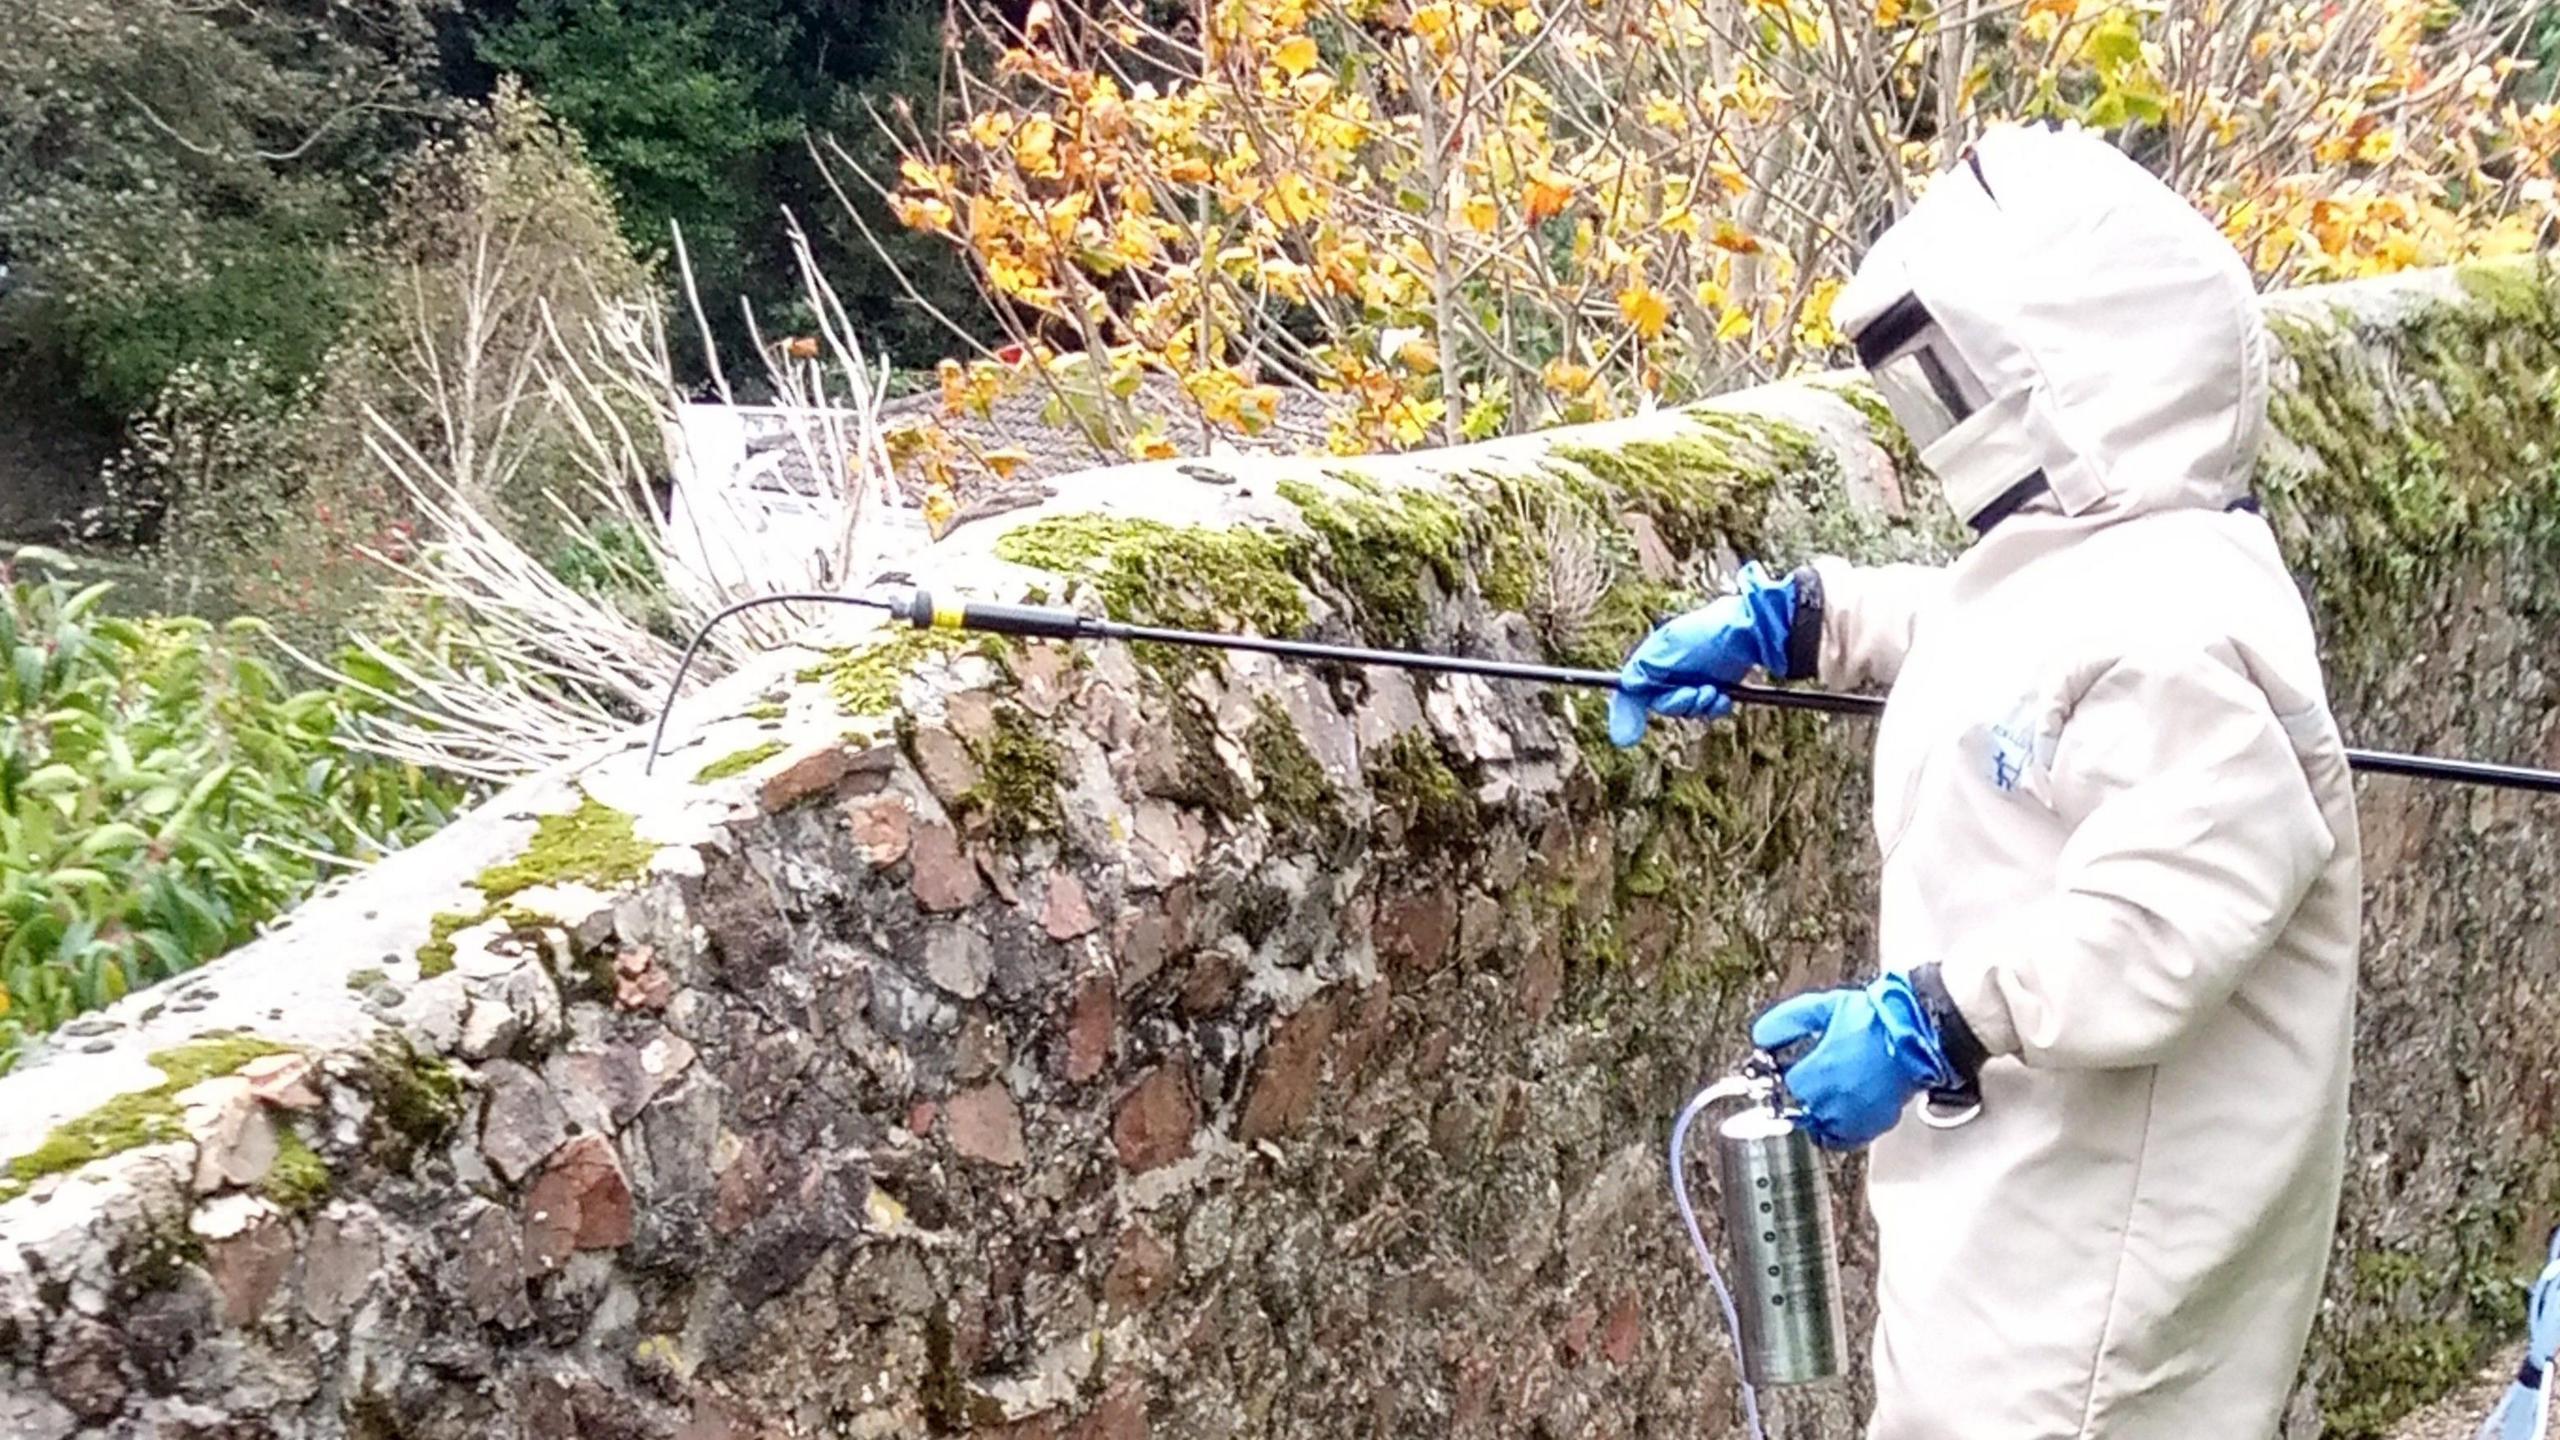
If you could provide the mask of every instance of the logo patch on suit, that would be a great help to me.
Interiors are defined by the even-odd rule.
[[[2038,696],[2029,695],[2016,702],[2006,716],[1985,727],[1984,775],[1995,789],[2005,793],[2015,792],[2024,784],[2032,785],[2028,772],[2050,767],[2058,736],[2045,722],[2047,708]]]
[[[1995,788],[2004,791],[2013,791],[2033,753],[2032,736],[2021,733],[2007,724],[1994,724],[1989,733],[1991,740],[1990,777]]]

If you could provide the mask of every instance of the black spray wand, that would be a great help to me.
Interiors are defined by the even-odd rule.
[[[927,590],[915,589],[897,600],[806,591],[762,596],[732,604],[706,621],[684,652],[653,734],[646,769],[654,766],[674,700],[692,660],[711,629],[732,614],[763,605],[797,603],[845,604],[882,610],[917,627],[1072,641],[1134,641],[1267,654],[1294,661],[1383,666],[1404,670],[1607,690],[1618,689],[1619,672],[1141,625],[1093,617],[1060,607],[936,600]],[[2560,794],[2560,772],[2401,753],[2349,749],[2350,767],[2362,772]],[[1737,683],[1716,687],[1740,703],[1870,718],[1883,712],[1881,697]]]

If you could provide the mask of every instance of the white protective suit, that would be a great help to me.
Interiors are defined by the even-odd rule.
[[[1985,1051],[1979,1117],[1954,1129],[1903,1122],[1873,1147],[1869,1196],[1881,1243],[1872,1440],[2263,1440],[2274,1433],[2316,1310],[2341,1183],[2359,928],[2359,843],[2344,747],[2328,710],[2307,611],[2264,521],[2239,504],[2264,425],[2268,341],[2241,261],[2199,214],[2102,140],[2073,132],[2007,129],[1989,135],[1880,240],[1835,311],[1849,331],[1907,292],[1924,305],[1988,402],[1922,453],[1968,516],[2038,471],[2046,482],[1945,569],[1814,564],[1821,583],[1820,682],[1892,688],[1874,751],[1883,967],[1904,972],[1931,963]]]

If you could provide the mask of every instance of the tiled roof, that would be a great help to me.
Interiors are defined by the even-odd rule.
[[[1071,423],[1053,424],[1042,416],[1051,392],[1037,386],[1022,386],[998,397],[984,414],[945,415],[938,390],[885,401],[879,412],[886,433],[938,424],[965,456],[1012,450],[1026,457],[1002,479],[971,466],[956,480],[964,515],[1003,509],[1039,497],[1048,478],[1126,460]],[[1257,434],[1202,424],[1175,379],[1151,374],[1127,403],[1141,416],[1162,416],[1166,434],[1183,458],[1202,458],[1222,449],[1252,453],[1324,453],[1335,419],[1349,407],[1349,397],[1281,386],[1274,421]],[[750,489],[810,495],[834,492],[837,480],[819,475],[827,448],[815,435],[800,432],[806,420],[770,406],[742,406],[731,409],[742,429],[743,456],[732,476]],[[920,503],[924,489],[915,459],[900,458],[897,479],[908,504]]]
[[[1042,417],[1053,395],[1045,387],[1034,384],[1013,387],[993,401],[986,416],[970,411],[946,416],[938,391],[912,395],[885,403],[880,410],[885,431],[937,425],[968,455],[1012,449],[1027,455],[1009,480],[1017,485],[1129,459],[1103,446],[1072,422],[1055,425]],[[1139,392],[1125,403],[1142,416],[1163,416],[1167,436],[1185,458],[1211,454],[1213,438],[1222,447],[1250,453],[1322,453],[1336,418],[1348,409],[1347,397],[1296,387],[1281,387],[1273,424],[1250,436],[1233,427],[1204,427],[1176,379],[1152,374],[1142,378]],[[900,479],[913,487],[913,477],[902,468]]]

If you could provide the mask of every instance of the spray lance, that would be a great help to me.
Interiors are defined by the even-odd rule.
[[[682,654],[666,702],[658,714],[644,772],[654,767],[676,696],[704,640],[719,623],[745,610],[776,604],[815,603],[878,609],[921,629],[943,629],[1051,640],[1144,642],[1270,655],[1293,661],[1368,666],[1599,690],[1617,689],[1618,672],[1411,651],[1369,648],[1117,622],[1058,607],[938,599],[919,587],[894,598],[822,592],[781,592],[735,602],[704,621]],[[2560,772],[2509,765],[2350,748],[2349,765],[2360,772],[2560,794]],[[1717,686],[1740,704],[1858,717],[1880,716],[1886,703],[1881,697],[1739,683]]]
[[[1681,1109],[1671,1130],[1669,1160],[1675,1204],[1719,1303],[1737,1363],[1747,1433],[1764,1437],[1756,1396],[1760,1387],[1801,1385],[1842,1375],[1848,1355],[1830,1196],[1823,1164],[1780,1078],[1811,1040],[1779,1052],[1753,1051],[1733,1072],[1702,1090]],[[651,739],[644,771],[654,768],[677,691],[712,627],[736,613],[763,605],[814,603],[874,608],[917,627],[1063,641],[1141,642],[1264,654],[1290,661],[1368,666],[1599,690],[1616,689],[1618,672],[1161,627],[1114,621],[1056,607],[944,599],[920,587],[891,597],[792,591],[734,603],[707,620],[684,651]],[[2560,795],[2560,771],[2351,748],[2348,763],[2361,772]],[[1730,1288],[1696,1217],[1686,1184],[1686,1139],[1692,1123],[1709,1107],[1736,1106],[1715,1130],[1716,1167],[1724,1227],[1736,1263]],[[1852,716],[1876,716],[1885,704],[1877,697],[1739,683],[1718,686],[1740,704]],[[1943,1129],[1964,1124],[1980,1112],[1980,1096],[1968,1089],[1930,1092],[1921,1109],[1921,1122]]]

